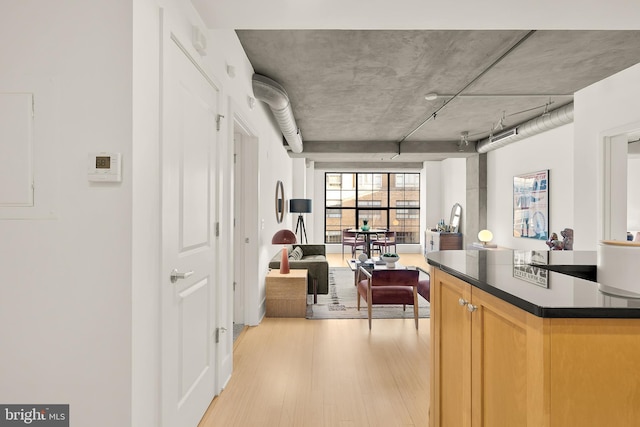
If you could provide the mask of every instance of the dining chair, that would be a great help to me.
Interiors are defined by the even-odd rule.
[[[365,241],[364,236],[354,232],[349,232],[348,229],[343,229],[342,234],[342,256],[344,259],[344,250],[345,246],[351,247],[351,254],[352,258],[355,258],[355,255],[358,248],[365,250]]]
[[[419,276],[419,271],[415,269],[375,269],[370,271],[360,266],[360,271],[364,279],[360,280],[357,287],[358,294],[357,301],[357,309],[360,310],[360,302],[362,297],[367,303],[369,329],[371,329],[372,321],[372,306],[386,304],[402,304],[405,311],[407,305],[413,305],[414,311],[415,326],[418,330],[418,292],[417,292]]]
[[[381,255],[385,252],[387,252],[387,248],[393,247],[393,253],[397,252],[396,243],[396,231],[386,231],[382,236],[378,236],[378,238],[372,242],[372,251],[377,250]],[[384,252],[382,251],[384,247]]]

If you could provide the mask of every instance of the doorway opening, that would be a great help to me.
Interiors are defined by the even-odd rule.
[[[257,242],[258,236],[258,213],[255,207],[255,203],[258,198],[258,175],[257,138],[245,120],[238,114],[234,112],[233,119],[234,162],[233,167],[234,186],[233,195],[233,240],[234,244],[233,293],[233,336],[234,342],[243,330],[245,325],[258,324],[252,320],[252,313],[257,312],[257,298],[254,302],[258,280],[256,268],[246,268],[253,265],[249,260],[258,260]]]

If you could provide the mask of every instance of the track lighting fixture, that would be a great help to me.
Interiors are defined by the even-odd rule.
[[[542,113],[541,117],[545,117],[550,115],[548,108],[551,104],[552,102],[550,98],[549,101],[545,104],[543,113]]]
[[[469,145],[468,136],[469,135],[468,131],[464,131],[460,133],[460,141],[458,144],[458,151],[461,152],[465,150],[463,149]]]

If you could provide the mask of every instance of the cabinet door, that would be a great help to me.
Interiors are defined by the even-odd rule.
[[[436,269],[432,269],[431,278],[431,331],[433,347],[431,354],[431,371],[432,375],[431,390],[430,426],[435,427],[469,427],[471,423],[471,347],[471,331],[470,312],[459,301],[468,302],[471,296],[470,285]]]
[[[528,426],[527,397],[529,374],[527,361],[528,353],[528,342],[527,313],[476,288],[472,288],[472,310],[474,310],[471,317],[472,337],[472,426]]]

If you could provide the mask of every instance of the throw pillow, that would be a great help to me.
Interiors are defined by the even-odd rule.
[[[302,259],[303,255],[303,251],[302,251],[301,247],[297,246],[291,253],[290,252],[289,259],[294,260],[298,260]]]

